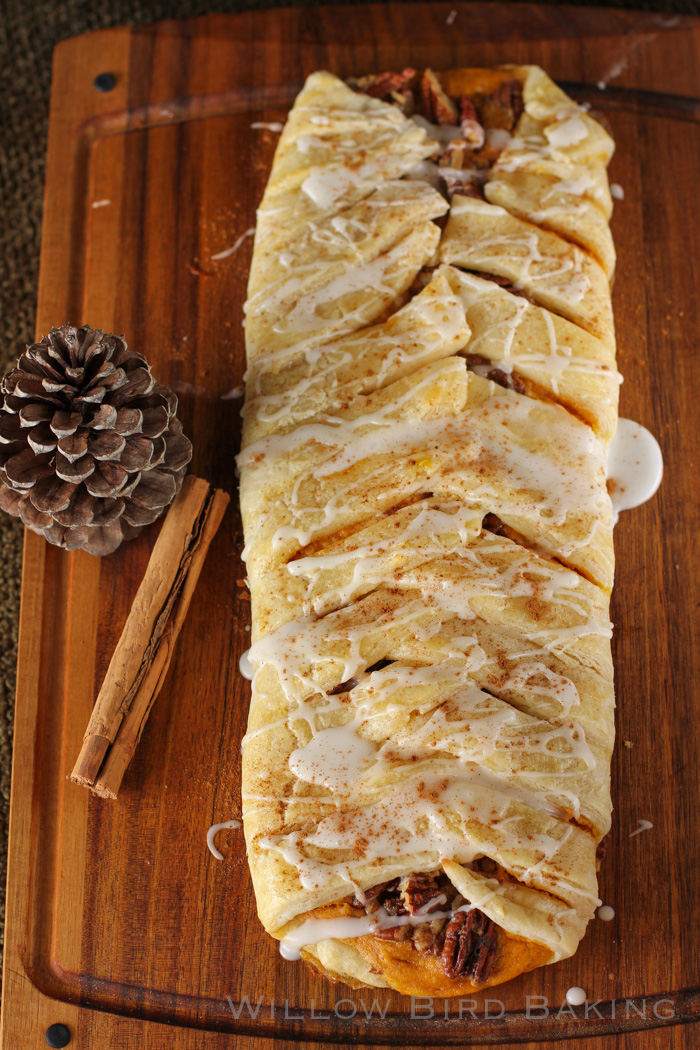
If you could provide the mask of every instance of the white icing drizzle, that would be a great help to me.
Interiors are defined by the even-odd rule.
[[[612,183],[610,186],[610,191],[613,198],[619,200],[623,200],[625,195],[623,188],[620,184]]]
[[[663,456],[657,441],[647,429],[632,420],[620,418],[617,431],[608,449],[606,469],[616,521],[620,512],[641,505],[652,497],[660,486],[663,473]]]
[[[510,310],[510,316],[501,317],[495,324],[486,327],[469,341],[468,353],[478,354],[482,353],[493,362],[493,366],[498,367],[507,372],[520,369],[526,374],[534,367],[548,376],[554,395],[560,395],[559,381],[566,375],[578,373],[611,380],[618,384],[622,384],[622,375],[606,362],[574,354],[572,348],[558,340],[551,312],[531,304],[527,300],[511,296],[481,279],[465,272],[459,272],[460,296],[467,308],[498,295],[505,307]],[[513,348],[519,330],[532,311],[536,311],[546,326],[549,346],[547,353],[526,343],[518,353]],[[495,359],[489,348],[494,345],[499,346],[502,357]]]
[[[279,122],[254,122],[249,126],[254,130],[268,130],[275,133],[279,133],[282,132],[284,125]]]
[[[602,905],[597,910],[596,914],[599,919],[606,922],[611,921],[615,916],[615,911],[610,905]]]
[[[268,836],[259,840],[259,847],[277,852],[298,871],[301,883],[308,891],[323,888],[337,879],[337,851],[347,852],[351,856],[355,842],[363,841],[363,865],[388,857],[429,859],[434,868],[445,855],[461,863],[469,863],[480,852],[479,845],[467,831],[472,821],[489,826],[500,847],[494,859],[507,854],[511,867],[522,868],[522,849],[537,852],[539,868],[535,865],[521,874],[521,881],[537,883],[542,873],[541,866],[554,858],[573,832],[572,825],[551,821],[550,832],[533,832],[527,816],[530,808],[508,784],[479,769],[470,774],[452,777],[419,776],[388,786],[379,802],[331,814],[319,821],[313,831]],[[559,877],[557,884],[564,885],[566,880]]]
[[[424,117],[418,114],[414,114],[411,119],[415,124],[423,130],[429,138],[445,146],[453,140],[462,138],[462,128],[456,125],[436,124],[431,123]],[[482,141],[479,145],[484,145]]]
[[[362,330],[361,335],[351,334],[317,349],[308,346],[303,352],[305,367],[302,376],[294,383],[281,383],[278,370],[288,363],[299,365],[300,350],[291,355],[288,348],[262,356],[245,375],[257,396],[249,399],[244,409],[244,416],[254,412],[258,422],[266,424],[275,423],[286,417],[299,418],[318,413],[331,392],[338,398],[344,382],[352,384],[348,392],[376,389],[429,361],[449,354],[460,348],[468,336],[463,309],[445,281],[429,285],[386,323]],[[274,392],[264,393],[271,386]]]
[[[239,669],[242,676],[251,681],[254,676],[254,669],[249,657],[250,650],[247,650],[241,654],[239,661]]]
[[[311,173],[303,182],[301,188],[317,207],[325,210],[330,208],[351,189],[361,185],[369,175],[363,175],[362,171],[354,172],[347,168],[314,168]],[[303,152],[308,152],[310,147],[308,140],[298,140],[298,148]]]
[[[255,680],[249,730],[241,744],[260,755],[266,733],[287,734],[291,792],[275,798],[263,776],[243,798],[247,816],[283,804],[279,832],[255,836],[255,849],[272,852],[297,871],[300,887],[337,900],[353,884],[359,897],[385,863],[426,871],[448,858],[467,865],[484,850],[522,883],[572,902],[551,917],[558,935],[601,902],[568,861],[590,837],[569,821],[589,814],[587,793],[601,753],[600,734],[576,685],[581,668],[597,668],[591,647],[611,634],[604,601],[583,578],[557,562],[609,532],[613,515],[604,482],[605,447],[592,430],[561,409],[490,386],[463,409],[447,408],[443,390],[464,382],[464,362],[442,354],[478,351],[497,331],[501,349],[489,364],[510,373],[522,360],[547,372],[553,392],[570,372],[621,382],[612,366],[562,345],[550,314],[542,310],[550,346],[512,352],[518,329],[531,306],[518,299],[511,315],[467,345],[464,316],[453,296],[437,295],[414,325],[393,338],[382,326],[348,335],[383,314],[380,303],[363,313],[365,292],[396,303],[395,275],[421,253],[405,243],[423,222],[424,260],[432,257],[429,200],[417,212],[413,232],[379,246],[372,227],[352,212],[352,202],[371,195],[371,208],[412,210],[418,183],[439,184],[447,170],[434,167],[431,140],[442,145],[462,136],[462,128],[433,125],[363,98],[356,111],[297,106],[284,133],[304,167],[296,240],[271,251],[279,275],[246,304],[251,322],[271,314],[272,348],[251,359],[247,412],[260,428],[237,460],[261,488],[280,466],[289,467],[283,517],[265,509],[247,533],[247,557],[260,535],[296,588],[288,596],[295,618],[259,638],[239,661],[242,674]],[[488,145],[503,152],[502,172],[548,157],[570,165],[550,193],[600,199],[604,192],[594,178],[568,162],[591,133],[582,109],[572,104],[530,141],[491,131]],[[518,281],[539,282],[575,306],[593,290],[581,250],[548,255],[535,227],[475,240],[472,249],[517,263]],[[453,912],[391,917],[381,910],[371,916],[306,920],[283,937],[280,952],[290,960],[319,940],[362,936],[380,929],[450,917]],[[483,602],[491,609],[537,606],[521,635],[524,651],[499,658],[498,689],[514,703],[485,691],[494,669],[476,634]],[[300,548],[353,522],[351,508],[365,491],[376,497],[377,514],[412,496],[423,504],[396,516],[390,539],[369,531],[354,547],[305,555]],[[526,549],[480,529],[484,512],[518,519],[525,503],[551,551]],[[406,392],[354,417],[356,398],[425,367]],[[368,672],[380,636],[403,643],[410,659]],[[537,222],[559,213],[584,214],[590,202],[556,200],[532,217]],[[415,456],[430,464],[413,482],[393,481],[397,466]],[[509,217],[505,209],[461,197],[453,209]],[[387,143],[396,148],[399,136],[412,145],[403,168],[386,163]],[[376,190],[388,175],[406,175],[398,196]],[[622,455],[616,445],[607,456],[617,492]],[[351,405],[351,411],[309,408],[325,388],[330,405]],[[364,353],[368,364],[360,386],[345,389],[345,374],[361,370]],[[357,122],[370,123],[373,144],[359,149]],[[303,261],[309,247],[322,256],[321,277]],[[261,207],[282,228],[289,208]],[[587,1000],[582,988],[566,992],[574,1006]],[[370,353],[382,349],[383,366],[374,372]],[[214,856],[213,834],[236,821],[214,826],[206,838]],[[344,313],[341,302],[352,295],[353,311]],[[566,525],[566,544],[551,538]],[[286,367],[294,381],[279,381]],[[468,391],[483,380],[468,377]]]
[[[558,149],[576,145],[589,136],[588,128],[580,116],[574,115],[563,121],[549,126],[544,129],[544,134],[551,146]]]
[[[413,676],[412,688],[459,681],[459,669],[447,664],[401,670],[392,665],[368,676],[373,688],[360,690],[361,699],[349,710],[345,698],[320,694],[308,670],[323,663],[326,650],[337,660],[345,642],[346,650],[338,676],[348,681],[362,669],[361,643],[367,636],[366,627],[332,629],[333,617],[320,621],[307,620],[289,624],[256,642],[250,656],[257,667],[273,667],[290,705],[289,725],[306,725],[305,744],[292,753],[290,767],[299,778],[333,791],[335,802],[375,788],[389,770],[396,774],[403,762],[412,776],[425,776],[420,764],[430,760],[431,751],[439,754],[445,777],[435,789],[425,790],[429,798],[422,803],[415,788],[393,791],[393,804],[384,800],[376,814],[371,806],[344,810],[339,823],[331,816],[320,823],[313,832],[268,837],[258,845],[275,850],[298,869],[302,883],[309,888],[325,885],[335,875],[336,863],[308,855],[308,848],[326,850],[350,849],[357,837],[366,843],[363,861],[404,852],[396,835],[405,827],[404,848],[471,859],[473,851],[461,828],[456,833],[436,815],[436,789],[441,795],[437,811],[474,812],[493,827],[508,828],[508,820],[499,822],[497,800],[501,799],[501,817],[519,805],[565,820],[564,803],[578,816],[581,805],[575,793],[563,791],[557,780],[595,767],[596,763],[580,725],[574,722],[559,726],[532,726],[524,737],[523,715],[465,681],[466,688],[452,696],[449,723],[439,710],[418,731],[396,732],[384,744],[371,740],[374,717],[386,715],[391,698]],[[416,638],[420,637],[420,622],[428,616],[423,599],[384,613],[392,630],[413,626]],[[539,755],[557,763],[550,790],[528,787],[528,780],[543,780],[536,770]],[[556,852],[558,844],[547,836],[539,840],[540,860],[523,875],[524,881],[541,875],[541,864]],[[481,648],[466,636],[461,643],[471,650],[466,668],[477,669],[485,658]],[[509,760],[507,768],[487,767],[502,752]],[[464,609],[463,599],[458,593],[449,603]],[[539,672],[536,662],[528,667],[532,675]],[[382,631],[382,616],[372,629]],[[451,767],[445,763],[450,752],[454,753]],[[550,795],[566,801],[552,803]],[[565,836],[572,830],[562,823]],[[565,691],[565,703],[574,701]]]
[[[245,305],[246,318],[259,323],[269,317],[272,321],[271,330],[279,339],[280,345],[295,345],[303,339],[307,346],[316,345],[371,323],[384,307],[388,307],[403,289],[404,274],[410,274],[406,284],[412,279],[414,260],[417,268],[433,252],[440,232],[429,220],[432,214],[440,215],[446,206],[442,198],[422,182],[389,183],[356,209],[325,220],[320,224],[308,222],[308,233],[298,233],[297,241],[277,257],[282,270],[262,288],[248,299]],[[414,224],[409,228],[404,218],[404,235],[399,237],[402,227],[391,221],[380,222],[376,214],[393,210],[399,223],[410,207],[417,210]],[[310,252],[318,253],[321,244],[324,260],[315,265],[304,262]],[[340,308],[352,296],[352,310]],[[390,233],[395,236],[391,246],[385,243]]]
[[[490,232],[481,236],[472,235],[454,246],[448,241],[444,241],[444,258],[448,261],[460,261],[462,249],[467,252],[471,265],[499,273],[504,272],[504,261],[515,274],[517,281],[524,287],[534,285],[539,295],[541,284],[547,292],[561,297],[570,307],[579,304],[592,289],[590,277],[583,270],[588,258],[578,247],[570,245],[555,255],[540,251],[542,234],[536,226],[524,223],[512,231],[496,234]],[[511,217],[505,209],[475,198],[460,197],[452,206],[452,216],[465,215],[473,211],[476,215],[485,214],[494,219]]]
[[[550,522],[564,522],[568,513],[580,513],[583,509],[603,520],[610,515],[609,501],[603,489],[591,487],[590,478],[602,467],[604,452],[601,442],[588,427],[574,422],[562,409],[559,421],[553,414],[536,418],[537,403],[528,398],[499,396],[498,387],[483,405],[476,406],[462,416],[433,419],[396,418],[403,404],[420,394],[421,388],[434,383],[434,377],[429,375],[402,397],[375,412],[332,424],[316,423],[300,427],[289,434],[271,436],[248,446],[237,458],[239,468],[257,465],[263,455],[266,460],[283,457],[299,445],[314,441],[337,451],[315,469],[315,476],[320,478],[342,473],[360,461],[376,455],[398,455],[421,449],[426,450],[451,448],[463,450],[464,462],[474,462],[485,449],[491,460],[501,461],[502,471],[493,463],[492,471],[510,480],[513,487],[539,491]],[[537,449],[547,442],[556,419],[563,425],[559,428],[562,452],[581,465],[580,473],[565,469],[554,460],[542,456]],[[507,509],[503,498],[485,481],[470,488],[470,500],[491,499],[490,510],[496,514]],[[520,435],[524,423],[535,449],[528,448]],[[458,372],[464,367],[454,358],[443,365]],[[327,507],[323,518],[328,521]]]
[[[329,938],[337,938],[341,939],[365,936],[383,930],[407,925],[416,926],[442,919],[450,919],[458,912],[470,912],[474,907],[468,903],[457,908],[446,911],[436,910],[426,914],[413,914],[401,916],[392,916],[382,908],[372,915],[355,917],[318,918],[306,920],[284,936],[280,944],[280,954],[289,961],[295,961],[301,958],[301,949]]]
[[[425,135],[417,137],[415,126],[394,108],[388,113],[380,108],[373,111],[369,131],[362,127],[361,132],[371,137],[371,149],[369,141],[362,150],[352,125],[360,121],[367,126],[367,112],[355,112],[343,111],[341,125],[336,124],[332,110],[324,114],[312,112],[310,118],[318,133],[312,136],[306,132],[295,135],[295,145],[302,157],[313,156],[315,162],[300,189],[311,203],[323,211],[335,208],[339,202],[348,198],[355,199],[376,188],[387,176],[392,164],[396,164],[396,145],[397,131],[407,136],[410,128],[418,140],[416,152],[427,156],[434,151],[431,147],[424,148],[422,144],[428,141]],[[298,107],[294,116],[301,116],[304,107]],[[394,150],[382,148],[393,143]],[[328,123],[322,123],[322,117],[327,117]],[[364,158],[364,162],[358,163],[358,157]],[[344,126],[347,135],[341,134]]]
[[[208,829],[206,839],[208,848],[214,857],[219,861],[224,860],[224,856],[216,847],[214,843],[215,838],[219,831],[227,829],[235,829],[241,827],[241,821],[237,819],[231,819],[231,820],[214,824]]]
[[[255,235],[255,228],[250,228],[240,235],[231,247],[223,250],[214,255],[211,256],[211,261],[218,261],[226,259],[233,255],[241,246],[247,238]]]
[[[573,1006],[582,1006],[587,1000],[587,994],[583,988],[575,986],[568,989],[565,996],[567,1003]]]

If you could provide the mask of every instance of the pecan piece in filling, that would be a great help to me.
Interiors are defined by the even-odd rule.
[[[502,82],[495,91],[481,96],[475,101],[482,123],[489,128],[497,128],[512,132],[517,124],[524,109],[521,84],[516,80]]]
[[[401,890],[402,902],[410,914],[426,914],[437,909],[441,905],[446,904],[447,896],[441,892],[438,881],[441,872],[427,872],[425,873],[413,873],[405,880]]]
[[[381,939],[402,942],[410,938],[412,933],[411,927],[407,925],[386,928],[378,930],[374,935]]]
[[[408,117],[415,111],[415,98],[412,86],[417,77],[417,71],[407,66],[402,72],[387,72],[380,74],[366,76],[358,79],[352,79],[347,82],[356,90],[395,105]]]
[[[526,291],[508,280],[508,278],[498,275],[476,270],[473,270],[474,275],[481,278],[492,282],[503,288],[513,294],[526,299],[532,303],[534,302],[530,294]]]
[[[485,139],[485,133],[475,106],[471,99],[467,96],[460,96],[458,100],[459,110],[459,120],[463,137],[473,149],[479,149],[483,146]]]
[[[514,372],[507,372],[496,367],[492,367],[492,362],[478,355],[466,354],[467,367],[491,381],[505,388],[511,389],[519,393],[525,393],[525,386],[519,377]]]
[[[477,983],[481,983],[487,979],[493,969],[497,939],[497,927],[490,919],[475,908],[468,912],[456,912],[447,925],[441,959],[443,970],[450,979],[468,975]]]
[[[481,185],[476,181],[471,180],[465,181],[444,176],[450,198],[456,195],[470,197],[475,199],[486,200]]]
[[[387,100],[395,93],[400,93],[410,86],[417,74],[415,69],[407,67],[400,72],[387,72],[379,74],[373,74],[349,81],[354,88],[366,94],[381,100]]]
[[[364,907],[369,912],[376,911],[380,903],[379,897],[386,891],[390,892],[398,887],[399,879],[394,879],[377,884],[364,891],[362,901],[357,895],[353,896],[350,903],[353,907],[360,908]]]
[[[391,916],[426,915],[426,922],[410,923],[378,929],[373,935],[382,940],[398,942],[411,941],[413,947],[421,953],[440,957],[443,970],[450,980],[467,975],[477,984],[483,983],[492,972],[498,944],[498,926],[476,908],[466,911],[458,911],[466,902],[442,871],[415,872],[408,876],[377,884],[364,891],[362,901],[354,895],[350,902],[353,907],[362,908],[369,914],[375,913],[380,906]],[[499,867],[486,856],[475,861],[469,866],[484,873],[494,873]],[[429,918],[433,912],[438,912],[435,918]],[[444,916],[443,909],[447,910],[449,918]]]
[[[505,528],[504,523],[495,515],[491,513],[487,513],[484,517],[482,523],[482,527],[486,530],[498,535],[502,535]],[[494,870],[492,871],[476,867],[476,861],[471,865],[472,870],[483,871],[487,874],[492,874],[496,867],[494,863]]]
[[[430,69],[425,69],[420,84],[420,95],[422,106],[422,112],[426,119],[439,125],[447,125],[456,126],[458,121],[458,113],[456,105],[444,91],[436,76]]]

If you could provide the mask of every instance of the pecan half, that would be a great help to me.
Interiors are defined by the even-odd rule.
[[[475,908],[468,912],[457,912],[448,923],[441,958],[443,970],[450,979],[468,975],[477,983],[482,983],[491,973],[495,960],[495,953],[497,942],[497,926],[486,916]]]
[[[467,932],[468,914],[464,912],[457,912],[450,920],[446,928],[444,944],[441,956],[442,967],[446,975],[452,980],[461,975],[466,962],[467,944]]]
[[[483,528],[497,535],[501,535],[506,525],[495,514],[489,513],[484,516],[482,523]],[[479,861],[474,861],[470,867],[476,871],[482,871],[483,869],[475,866]]]
[[[394,94],[405,94],[418,74],[412,67],[406,67],[400,72],[387,72],[379,74],[373,74],[354,80],[349,81],[350,85],[356,90],[381,100],[390,100]]]
[[[487,980],[491,973],[495,964],[498,934],[498,927],[488,919],[486,919],[487,926],[481,936],[472,969],[472,979],[476,984],[480,984]]]
[[[494,875],[498,869],[497,862],[486,856],[482,856],[477,858],[469,865],[471,869],[477,872],[490,875]],[[503,523],[495,515],[489,514],[484,517],[484,525],[487,519],[491,520],[502,529]],[[485,527],[492,528],[489,525]],[[495,527],[492,531],[496,531]]]
[[[401,926],[395,926],[382,929],[376,931],[375,936],[381,939],[402,942],[408,939],[411,935],[412,931],[409,924]]]
[[[524,104],[521,84],[516,80],[510,80],[501,84],[497,93],[499,104],[508,116],[509,120],[507,130],[512,131],[522,115],[524,108]]]
[[[485,127],[503,129],[509,132],[513,131],[521,116],[524,108],[521,85],[516,79],[502,82],[495,91],[481,96],[477,101],[478,110],[481,120]]]
[[[440,872],[427,872],[423,873],[413,873],[405,880],[401,890],[401,899],[409,914],[424,914],[437,909],[440,905],[445,903],[447,898],[440,890],[438,879]]]
[[[364,901],[360,900],[357,895],[353,896],[350,902],[352,906],[357,908],[366,907],[378,900],[382,892],[394,890],[398,887],[399,879],[394,879],[377,884],[363,891]]]
[[[450,197],[456,195],[461,196],[465,196],[477,199],[486,200],[481,186],[478,182],[471,180],[465,181],[443,176],[445,180]]]
[[[494,367],[488,367],[492,363],[479,355],[473,355],[467,354],[466,359],[467,367],[502,387],[521,393],[525,393],[525,385],[516,373],[510,372]],[[486,868],[477,868],[473,870],[482,870],[492,874],[496,869],[495,863],[491,872]],[[488,858],[481,859],[488,862]]]
[[[427,120],[440,125],[451,125],[456,126],[458,122],[458,113],[456,105],[443,89],[434,73],[429,69],[425,69],[420,82],[420,95],[423,114]]]
[[[424,954],[431,953],[435,945],[435,937],[429,923],[424,923],[414,929],[413,936],[413,944],[416,949]]]
[[[460,96],[458,101],[459,109],[459,121],[463,137],[473,149],[479,149],[484,145],[485,139],[485,131],[480,121],[477,110],[472,100],[467,96]]]

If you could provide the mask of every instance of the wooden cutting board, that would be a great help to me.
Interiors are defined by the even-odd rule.
[[[601,876],[601,897],[617,909],[614,922],[593,921],[576,957],[496,989],[475,1007],[414,1004],[393,993],[357,992],[316,979],[300,964],[285,963],[257,922],[240,830],[221,833],[222,863],[205,848],[208,827],[240,814],[239,754],[249,694],[237,662],[247,645],[249,617],[238,516],[230,511],[210,553],[169,673],[117,803],[96,799],[67,781],[92,704],[153,544],[155,528],[105,560],[57,551],[32,533],[26,537],[13,778],[2,1039],[3,1050],[40,1050],[49,1024],[62,1021],[72,1030],[71,1048],[266,1048],[317,1043],[417,1046],[497,1044],[590,1035],[590,1050],[697,1046],[700,1019],[698,704],[700,657],[695,625],[700,569],[698,557],[699,331],[700,21],[675,17],[548,6],[426,3],[275,10],[100,32],[59,44],[54,71],[37,333],[70,320],[120,332],[152,361],[155,375],[178,392],[185,429],[195,443],[194,471],[236,494],[234,472],[244,355],[241,319],[254,218],[277,140],[276,130],[304,77],[321,66],[343,75],[401,67],[537,62],[608,118],[619,146],[610,175],[624,190],[613,221],[620,260],[614,294],[623,374],[622,412],[649,426],[664,447],[667,475],[658,497],[623,518],[616,533],[619,569],[614,605],[619,741],[613,771],[615,822]],[[588,1016],[555,1016],[569,986],[580,984],[599,1005]],[[115,89],[100,95],[92,79],[105,71],[116,77]],[[654,825],[630,839],[641,817]]]

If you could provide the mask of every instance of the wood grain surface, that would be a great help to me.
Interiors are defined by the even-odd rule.
[[[155,527],[102,562],[82,552],[62,553],[31,533],[26,536],[13,780],[2,1026],[3,1050],[40,1050],[51,1022],[69,1024],[72,1049],[216,1050],[354,1043],[368,1046],[527,1045],[585,1035],[588,1050],[676,1050],[698,1046],[700,1009],[699,777],[698,773],[700,648],[697,644],[700,408],[699,324],[700,20],[617,11],[530,5],[424,3],[274,10],[101,32],[59,44],[55,58],[37,334],[57,323],[86,323],[121,333],[152,362],[155,376],[178,391],[185,430],[194,442],[193,471],[234,494],[240,401],[226,395],[241,386],[244,367],[242,312],[252,239],[218,260],[252,226],[277,139],[273,130],[251,126],[281,121],[306,74],[324,66],[344,76],[397,67],[537,62],[606,117],[619,145],[610,176],[625,189],[612,224],[620,258],[614,294],[623,384],[621,410],[653,430],[665,451],[666,479],[656,499],[623,517],[616,533],[618,570],[614,604],[619,739],[613,770],[614,825],[601,875],[601,897],[617,910],[613,923],[593,922],[576,956],[490,991],[489,1018],[479,996],[475,1019],[459,1004],[413,1004],[392,992],[354,992],[316,978],[301,964],[285,963],[257,921],[241,831],[224,831],[217,840],[226,860],[218,863],[205,847],[208,826],[240,815],[239,759],[249,694],[237,662],[247,645],[249,612],[240,559],[240,521],[229,512],[212,546],[170,669],[117,802],[98,799],[67,781],[96,694],[158,532]],[[570,985],[583,986],[598,1009],[557,1012]],[[527,1016],[526,997],[546,996],[551,1014]],[[115,74],[115,90],[99,95],[92,80],[101,71]],[[640,817],[654,828],[630,839]]]

